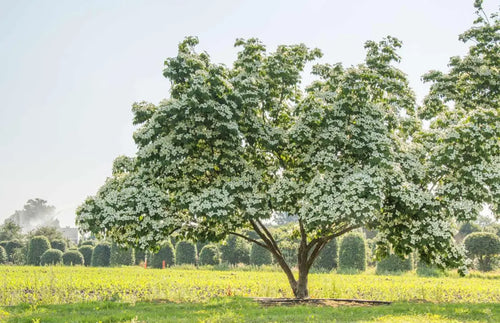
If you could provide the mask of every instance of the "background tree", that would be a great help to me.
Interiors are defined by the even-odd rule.
[[[26,232],[38,227],[42,226],[59,227],[59,221],[55,217],[55,207],[47,204],[47,201],[39,198],[35,198],[27,201],[22,210],[18,210],[13,213],[6,221],[11,221],[18,225]]]
[[[489,271],[493,270],[495,265],[496,259],[500,254],[500,238],[493,233],[481,232],[475,232],[477,233],[472,233],[466,237],[464,241],[464,245],[466,249],[468,254],[472,259],[477,261],[478,265],[478,269],[482,271]]]
[[[314,267],[323,269],[329,271],[338,267],[338,261],[339,257],[338,253],[339,249],[337,239],[332,239],[329,243],[325,245],[325,246],[319,255],[315,264],[314,263]]]
[[[29,240],[27,258],[27,263],[30,265],[40,265],[40,259],[43,253],[48,250],[50,249],[50,243],[48,239],[44,236],[35,236]]]
[[[48,237],[49,241],[58,240],[66,240],[60,231],[55,227],[46,226],[42,226],[34,229],[27,234],[28,239],[35,236],[43,236]]]
[[[250,257],[250,264],[259,266],[264,265],[268,265],[272,263],[272,256],[268,249],[262,247],[256,244],[252,244],[251,248]]]
[[[222,262],[233,265],[240,263],[246,264],[250,264],[250,248],[248,244],[244,240],[240,239],[233,235],[228,237],[225,241],[220,247],[221,254],[221,258]]]
[[[22,239],[22,236],[21,227],[17,224],[10,220],[6,220],[3,225],[0,226],[0,241],[5,241],[18,240]]]
[[[0,264],[6,264],[8,260],[7,254],[4,248],[5,247],[0,246]]]
[[[134,123],[140,126],[133,136],[139,150],[134,158],[119,157],[114,161],[113,174],[93,197],[88,198],[78,210],[78,222],[82,229],[143,248],[154,248],[157,242],[175,233],[189,240],[219,241],[229,234],[236,235],[269,250],[286,275],[296,298],[308,297],[308,273],[317,256],[330,240],[361,227],[379,230],[378,255],[383,256],[391,251],[404,256],[416,249],[421,260],[442,266],[461,266],[461,273],[465,270],[462,253],[454,246],[450,220],[467,221],[476,217],[484,201],[497,211],[500,191],[498,145],[497,77],[498,53],[494,28],[482,19],[463,38],[477,40],[465,62],[470,65],[478,59],[487,61],[479,67],[488,73],[468,73],[460,70],[462,60],[452,60],[450,74],[431,73],[425,79],[434,82],[424,108],[418,110],[405,74],[393,66],[400,58],[396,51],[402,45],[398,39],[388,37],[379,42],[367,41],[365,63],[346,68],[339,64],[314,65],[313,73],[318,79],[303,92],[300,83],[304,66],[322,54],[303,45],[280,46],[270,54],[257,39],[235,41],[240,50],[232,68],[212,63],[206,53],[197,54],[194,48],[199,41],[191,36],[180,44],[178,55],[165,61],[164,74],[171,82],[170,98],[156,105],[143,102],[133,105]],[[297,255],[298,276],[294,275],[266,222],[276,211],[297,216],[297,228],[291,237],[299,240]],[[431,130],[423,131],[416,112],[420,117],[431,120]],[[442,102],[453,98],[457,108],[448,110]],[[240,229],[253,229],[259,238],[254,240]],[[446,91],[449,86],[456,86],[456,91]],[[462,82],[461,75],[472,80]]]

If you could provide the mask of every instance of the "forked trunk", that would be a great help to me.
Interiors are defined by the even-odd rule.
[[[300,268],[304,266],[299,266],[299,278],[296,284],[296,288],[293,290],[294,294],[295,297],[300,299],[309,298],[308,287],[308,269],[306,268]]]

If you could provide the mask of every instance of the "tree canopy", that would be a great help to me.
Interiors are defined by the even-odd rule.
[[[178,56],[165,60],[164,76],[171,81],[170,96],[157,105],[141,102],[133,105],[134,124],[140,126],[133,136],[138,149],[134,157],[119,156],[114,162],[112,175],[93,197],[89,197],[77,211],[77,221],[82,230],[143,248],[158,248],[158,243],[173,233],[185,239],[217,241],[232,233],[269,250],[286,274],[296,297],[307,297],[307,275],[316,257],[330,240],[363,226],[379,230],[378,253],[382,256],[392,250],[401,256],[417,250],[421,259],[442,266],[463,266],[463,253],[453,244],[450,220],[466,221],[476,217],[483,203],[488,203],[497,214],[500,189],[499,166],[498,72],[498,18],[492,23],[480,18],[474,27],[463,35],[461,40],[475,39],[476,43],[465,58],[452,58],[450,73],[431,72],[424,78],[434,83],[423,107],[418,106],[405,74],[394,65],[400,60],[397,50],[402,46],[399,40],[389,36],[378,42],[369,41],[365,44],[366,58],[364,63],[349,68],[339,64],[315,64],[311,71],[317,79],[303,90],[301,79],[305,66],[321,56],[320,50],[308,48],[304,45],[282,45],[270,53],[258,39],[238,39],[235,44],[240,50],[232,67],[211,62],[208,53],[196,53],[197,38],[189,37],[179,44]],[[300,239],[298,255],[299,278],[295,278],[265,221],[280,212],[298,218],[294,235]],[[253,229],[260,238],[254,239],[240,230]],[[423,129],[421,122],[426,119],[432,124],[428,130]],[[455,107],[446,106],[452,100]]]

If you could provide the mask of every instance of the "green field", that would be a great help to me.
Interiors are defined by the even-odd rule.
[[[262,307],[246,297],[292,297],[285,276],[277,271],[254,271],[234,270],[220,271],[204,269],[174,268],[164,270],[135,267],[111,268],[61,267],[30,267],[0,266],[0,319],[11,322],[128,322],[211,321],[229,322],[234,321],[342,321],[430,322],[500,321],[500,276],[422,278],[412,274],[400,276],[379,276],[368,274],[353,275],[327,274],[312,274],[310,278],[310,290],[312,298],[352,298],[386,300],[397,303],[387,306],[361,307],[340,307],[336,308],[312,306],[274,307]]]

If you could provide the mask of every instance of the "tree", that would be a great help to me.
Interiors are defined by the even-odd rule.
[[[196,257],[197,253],[196,249],[196,245],[188,241],[180,241],[176,244],[175,251],[175,256],[176,264],[178,265],[187,264],[191,264],[195,265],[196,263]]]
[[[84,258],[84,265],[86,266],[90,266],[94,247],[90,245],[82,245],[78,250],[82,255]]]
[[[478,269],[482,271],[489,271],[493,270],[494,261],[496,256],[500,255],[500,238],[493,233],[481,232],[475,232],[467,236],[464,241],[464,245],[468,253],[471,258],[478,261]]]
[[[199,261],[200,265],[216,265],[220,264],[220,254],[219,250],[217,246],[212,244],[208,244],[210,245],[205,245],[202,249],[199,256]]]
[[[12,221],[10,220],[6,220],[3,225],[0,226],[0,241],[5,241],[18,240],[22,238],[21,227]]]
[[[42,226],[59,227],[59,221],[55,217],[55,207],[47,204],[47,201],[39,198],[35,198],[27,201],[22,210],[17,210],[6,220],[13,222],[19,226],[26,232],[31,230],[37,227]]]
[[[133,137],[139,149],[134,157],[118,157],[114,162],[112,175],[93,197],[89,197],[77,210],[77,222],[83,230],[143,248],[154,248],[157,242],[175,233],[188,240],[219,241],[231,233],[269,250],[286,275],[295,297],[308,297],[308,275],[312,264],[329,241],[358,228],[377,229],[382,237],[377,246],[380,257],[392,250],[399,255],[406,255],[417,249],[421,260],[444,266],[463,266],[463,254],[453,245],[450,221],[455,218],[461,221],[473,219],[476,212],[465,213],[469,206],[487,202],[495,206],[500,192],[498,173],[491,173],[490,163],[498,161],[498,130],[489,126],[497,113],[493,110],[472,116],[473,122],[484,120],[486,126],[472,129],[480,135],[490,136],[488,142],[477,142],[481,159],[457,146],[454,162],[445,165],[445,151],[453,151],[453,143],[442,139],[454,137],[448,128],[436,130],[436,121],[430,131],[423,131],[418,116],[432,119],[438,111],[429,104],[438,102],[444,93],[419,111],[405,74],[392,65],[400,60],[396,52],[402,42],[392,37],[365,44],[367,55],[364,63],[346,68],[339,64],[313,66],[313,74],[319,79],[302,91],[300,83],[305,64],[321,56],[320,51],[303,45],[279,46],[275,52],[267,53],[264,45],[256,39],[237,40],[235,45],[241,48],[232,68],[212,63],[207,53],[196,53],[197,38],[189,37],[180,43],[178,55],[165,61],[164,76],[171,81],[170,98],[157,105],[144,102],[133,104],[134,124],[139,126]],[[266,222],[277,212],[298,216],[294,237],[299,239],[297,254],[298,278],[294,275]],[[489,175],[476,182],[470,180],[475,192],[481,184],[487,184],[489,191],[459,200],[455,190],[468,193],[453,182],[466,183],[478,169],[467,172],[463,166],[475,165],[486,160]],[[427,77],[434,82],[430,97],[439,90],[439,79]],[[243,233],[242,229],[253,229],[259,238],[255,239]],[[462,154],[471,159],[471,163],[458,163]]]
[[[338,258],[338,248],[337,239],[332,239],[329,243],[325,245],[325,246],[319,255],[316,262],[314,266],[318,268],[325,269],[329,271],[335,268],[337,268],[339,259]]]
[[[248,264],[250,263],[250,248],[244,240],[240,239],[233,235],[228,237],[225,242],[225,243],[220,246],[221,258],[222,262],[234,265],[239,263]]]
[[[43,236],[47,237],[50,241],[59,240],[66,240],[60,231],[55,227],[46,226],[42,226],[35,229],[34,229],[27,234],[28,238],[30,238],[36,236]]]
[[[348,233],[341,241],[339,251],[339,269],[342,271],[366,271],[366,242],[362,234],[358,233]]]
[[[0,264],[4,264],[7,263],[8,259],[7,254],[4,248],[5,247],[0,246]]]
[[[96,267],[108,267],[110,264],[110,244],[106,242],[102,242],[102,243],[97,244],[93,250],[92,255],[91,262],[91,266]]]
[[[135,261],[135,249],[131,248],[124,248],[120,246],[115,243],[114,242],[111,246],[110,253],[110,265],[113,266],[119,266],[123,265],[128,266],[134,265]]]
[[[268,265],[272,263],[272,256],[268,249],[262,247],[256,244],[251,245],[250,260],[250,264],[259,266],[264,265]]]
[[[151,265],[154,268],[161,268],[163,267],[163,263],[165,260],[165,266],[169,267],[174,265],[176,262],[175,254],[174,252],[174,248],[172,244],[168,239],[167,241],[163,242],[158,252],[154,254],[152,258]]]

